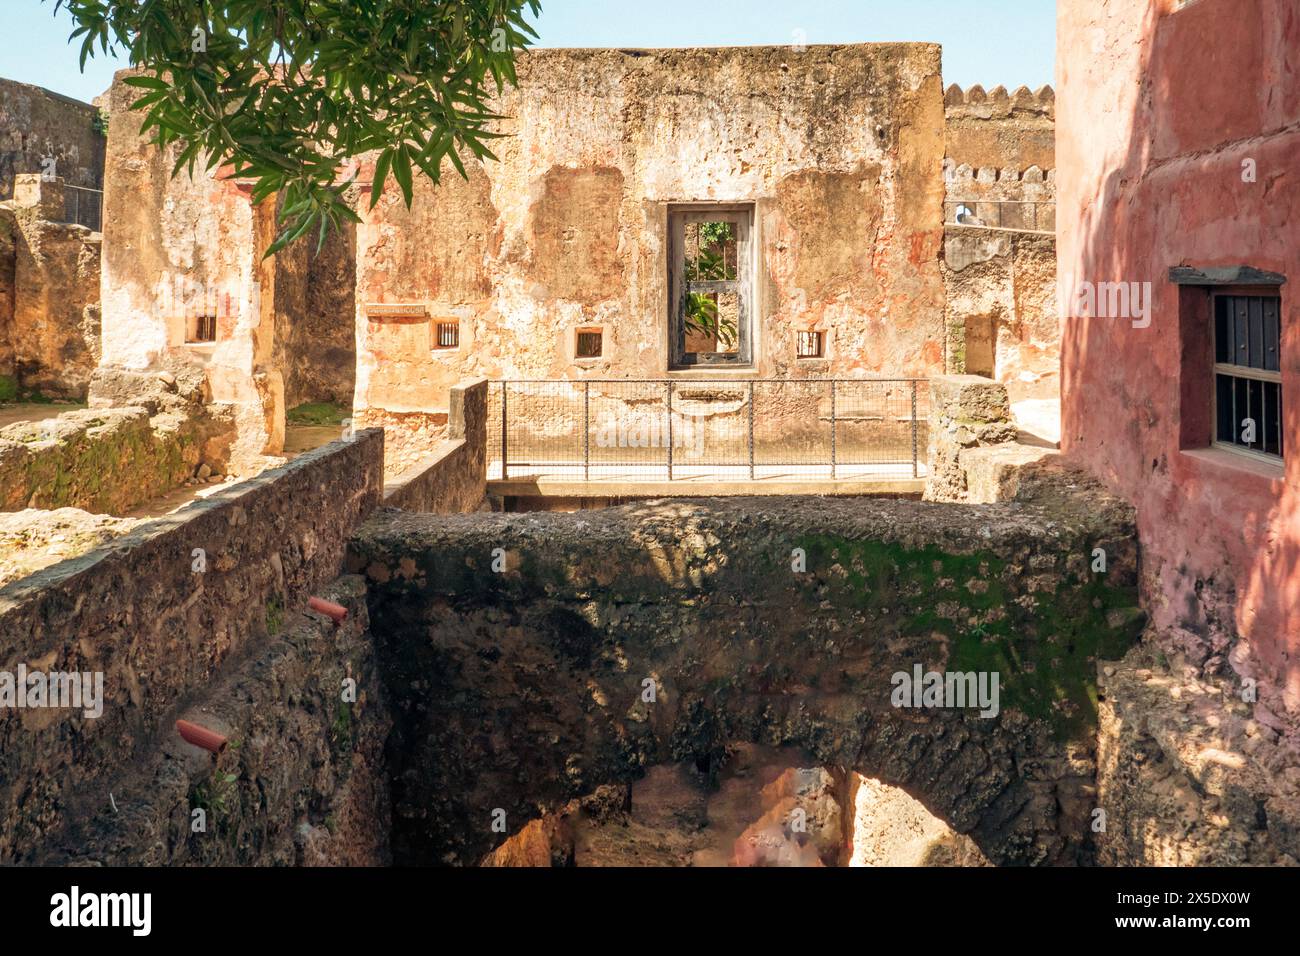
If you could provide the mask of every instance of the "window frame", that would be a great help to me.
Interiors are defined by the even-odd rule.
[[[754,369],[754,317],[756,310],[756,280],[755,203],[671,203],[667,217],[668,312],[668,370],[673,372],[706,369]],[[734,355],[715,353],[717,357],[700,359],[701,353],[687,353],[684,314],[685,295],[690,290],[685,275],[685,226],[691,222],[713,222],[728,221],[735,225],[737,237],[736,279],[710,282],[706,285],[733,285],[737,298],[737,348]]]
[[[460,319],[435,319],[433,323],[432,336],[432,351],[443,353],[459,351],[460,347]],[[442,345],[442,332],[444,325],[454,329],[453,336],[455,340],[454,344]]]
[[[1280,287],[1222,286],[1209,289],[1208,334],[1211,359],[1209,370],[1210,424],[1210,447],[1226,451],[1276,466],[1284,466],[1288,444],[1284,428],[1286,396],[1283,385],[1282,344],[1284,340],[1284,311]],[[1277,301],[1278,329],[1278,367],[1276,371],[1218,361],[1218,317],[1220,301],[1235,299],[1271,299]],[[1220,375],[1233,379],[1276,384],[1278,389],[1278,435],[1279,453],[1268,452],[1220,438],[1218,385]],[[1266,423],[1261,415],[1259,426],[1261,437]]]
[[[574,329],[573,338],[573,361],[578,363],[587,362],[598,362],[605,359],[604,344],[604,326],[581,326]],[[581,355],[579,347],[584,335],[594,335],[598,337],[600,351],[595,355]]]

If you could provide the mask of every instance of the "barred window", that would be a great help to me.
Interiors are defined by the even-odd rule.
[[[197,315],[192,318],[189,325],[187,343],[208,343],[216,341],[216,331],[217,317],[213,315]]]
[[[824,339],[822,331],[812,330],[796,332],[796,358],[803,359],[824,358]]]
[[[1285,454],[1282,421],[1283,407],[1280,354],[1281,336],[1281,302],[1278,296],[1223,294],[1214,297],[1215,380],[1214,391],[1215,444],[1280,459]]]
[[[459,345],[459,322],[436,322],[436,349],[456,349]]]
[[[576,335],[575,352],[576,358],[583,359],[598,358],[602,356],[603,348],[603,333],[601,329],[595,328],[578,330]]]

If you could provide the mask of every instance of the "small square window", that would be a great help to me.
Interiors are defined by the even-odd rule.
[[[579,329],[576,334],[575,355],[576,359],[584,359],[601,358],[603,349],[603,331],[599,329]]]
[[[192,318],[189,325],[187,343],[207,343],[216,341],[216,329],[217,317],[213,315],[200,315]]]
[[[822,331],[812,330],[805,330],[796,332],[796,358],[801,359],[818,359],[824,357],[824,337]]]
[[[436,322],[435,349],[455,349],[459,347],[459,322]]]

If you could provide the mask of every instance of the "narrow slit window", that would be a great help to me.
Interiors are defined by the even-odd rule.
[[[584,359],[601,358],[603,351],[603,331],[599,329],[582,329],[577,331],[575,352],[578,359]]]
[[[437,322],[436,327],[436,349],[455,349],[459,347],[459,322]]]
[[[1279,296],[1219,295],[1214,298],[1214,338],[1215,360],[1214,402],[1215,444],[1273,458],[1282,458],[1284,453],[1282,380],[1281,375],[1281,304]]]
[[[819,359],[824,357],[824,340],[822,331],[813,330],[797,331],[796,342],[796,357],[800,359]]]

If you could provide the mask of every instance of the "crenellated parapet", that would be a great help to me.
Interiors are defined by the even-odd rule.
[[[1054,117],[1055,94],[1051,85],[1044,85],[1034,92],[1024,85],[1011,92],[1000,85],[987,92],[982,85],[976,84],[965,89],[956,84],[951,84],[945,92],[945,107],[952,111],[963,107],[989,111],[991,117],[1000,113],[1010,114],[1012,111]]]
[[[1008,170],[1022,170],[1032,178],[1025,184],[1023,173],[1014,177],[1024,185],[1035,185],[1034,173],[1055,168],[1055,93],[1051,86],[1044,86],[1035,92],[1023,86],[1010,93],[1002,85],[987,91],[977,84],[965,89],[956,85],[949,86],[945,94],[946,155],[954,171],[964,166],[971,168],[971,178],[980,183],[1010,181]],[[1010,193],[1006,198],[1019,198]]]
[[[1001,183],[1009,185],[1014,183],[1026,187],[1037,185],[1055,185],[1055,169],[1044,170],[1034,164],[1023,170],[1012,167],[983,167],[975,168],[965,164],[955,164],[950,160],[945,162],[945,181],[951,184],[961,184],[965,183],[987,185]]]
[[[1054,169],[1043,169],[1035,164],[1023,169],[1012,167],[975,167],[965,164],[956,164],[949,158],[944,164],[946,198],[950,201],[974,200],[984,202],[1004,201],[1053,204],[1056,197],[1056,174]]]

